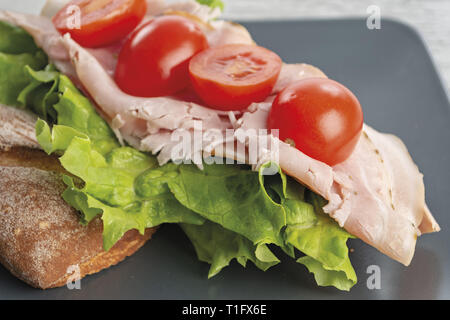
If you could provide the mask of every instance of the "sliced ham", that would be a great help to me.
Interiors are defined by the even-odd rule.
[[[90,95],[101,109],[112,119],[119,115],[123,120],[123,125],[121,128],[127,135],[131,134],[142,138],[146,132],[155,133],[161,129],[174,130],[178,128],[192,128],[193,125],[192,120],[202,120],[208,127],[215,128],[225,128],[217,112],[211,109],[192,103],[182,101],[167,97],[145,98],[130,96],[119,89],[115,83],[95,57],[70,38],[69,34],[64,35],[64,43],[72,59],[78,78]]]
[[[426,206],[422,176],[402,142],[394,136],[379,133],[365,124],[361,137],[353,154],[344,162],[333,167],[311,158],[270,134],[257,134],[258,139],[278,143],[278,162],[283,171],[325,198],[329,201],[323,210],[348,231],[392,258],[406,265],[410,263],[414,252],[417,236],[427,232],[439,231],[439,227]],[[228,115],[196,104],[169,97],[149,98],[133,97],[122,92],[111,78],[114,66],[113,53],[117,48],[83,49],[67,35],[61,38],[45,18],[0,12],[0,18],[23,27],[32,34],[36,41],[49,55],[52,61],[58,62],[74,75],[104,114],[116,132],[135,148],[157,154],[160,164],[170,161],[195,159],[202,156],[202,152],[206,150],[216,155],[245,161],[248,157],[248,140],[239,138],[237,134],[230,136],[223,135],[226,129],[233,128],[238,132],[265,129],[267,116],[274,96],[269,97],[265,102],[252,104],[243,114],[232,113]],[[245,28],[226,22],[211,19],[215,12],[191,1],[180,4],[156,7],[152,14],[184,12],[186,16],[193,15],[200,20],[212,46],[227,43],[254,43]],[[278,80],[272,93],[275,94],[294,81],[314,77],[326,77],[324,73],[315,67],[304,64],[284,64]],[[178,147],[177,142],[172,140],[174,134],[186,135],[194,147],[189,154],[182,154],[174,159],[174,149]],[[203,133],[209,134],[210,140],[196,144],[195,127],[197,121],[201,121]],[[273,159],[273,150],[263,149],[257,156],[256,163],[260,164],[268,159]],[[235,145],[243,147],[236,150]]]
[[[423,177],[412,160],[404,144],[396,136],[380,133],[365,124],[362,136],[353,154],[344,162],[333,167],[336,176],[334,189],[343,195],[343,200],[339,207],[331,202],[323,209],[336,219],[340,225],[366,242],[373,245],[382,252],[408,266],[413,256],[416,241],[418,236],[425,232],[439,231],[440,229],[433,217],[426,214]]]
[[[279,92],[283,89],[288,85],[296,81],[308,78],[326,78],[326,75],[319,69],[313,66],[306,64],[283,64],[281,69],[279,78],[276,84],[273,89],[272,94],[275,94]]]
[[[23,28],[32,35],[38,47],[42,48],[46,53],[53,64],[63,73],[76,81],[76,74],[67,51],[63,44],[62,37],[56,29],[50,19],[46,17],[26,14],[21,14],[8,11],[0,10],[0,20],[5,21]],[[95,56],[108,73],[112,75],[114,71],[120,46],[114,45],[109,47],[92,49],[86,49],[94,56]]]
[[[400,139],[392,135],[380,133],[364,124],[363,133],[352,155],[344,162],[332,167],[311,158],[286,143],[280,142],[279,151],[279,164],[284,171],[329,201],[324,210],[349,232],[401,263],[409,265],[414,252],[417,237],[424,233],[439,231],[440,227],[430,213],[425,203],[423,177]],[[247,128],[265,128],[268,111],[267,106],[261,105],[251,112],[246,113],[237,123],[238,127]]]
[[[41,16],[51,18],[61,9],[72,0],[47,0],[44,5],[41,11]],[[161,14],[164,9],[167,5],[166,5],[164,0],[147,0],[147,15],[156,15]]]

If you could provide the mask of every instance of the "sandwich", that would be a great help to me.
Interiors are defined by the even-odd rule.
[[[275,52],[257,45],[243,26],[219,19],[220,1],[189,1],[166,4],[162,1],[129,0],[125,1],[76,0],[72,1],[48,1],[41,17],[0,10],[1,55],[0,102],[3,110],[19,109],[22,117],[37,117],[33,130],[11,122],[7,127],[27,131],[22,147],[41,149],[26,157],[31,160],[14,159],[10,162],[21,170],[43,170],[43,163],[27,164],[36,158],[50,164],[46,172],[60,183],[46,183],[41,193],[53,195],[82,224],[72,227],[87,231],[94,225],[100,225],[93,241],[97,246],[90,259],[109,254],[116,257],[113,264],[133,252],[146,241],[157,226],[166,223],[177,223],[192,243],[199,259],[211,265],[208,277],[213,277],[233,260],[245,267],[249,260],[264,271],[281,262],[271,249],[277,246],[313,274],[318,285],[348,290],[358,281],[349,257],[348,238],[358,238],[400,263],[410,265],[419,235],[441,230],[426,205],[423,177],[401,140],[393,135],[381,133],[365,124],[361,106],[357,98],[348,88],[329,78],[318,68],[304,63],[286,64]],[[14,272],[21,262],[6,258],[12,242],[11,233],[0,242],[2,264],[26,281],[27,265]],[[36,178],[19,180],[20,174],[0,163],[6,173],[2,181],[0,199],[8,198],[13,180],[25,185]],[[54,258],[41,251],[32,256],[41,255],[49,265],[55,265]],[[53,207],[36,215],[54,215]],[[115,248],[128,245],[129,249],[114,253]],[[8,133],[0,141],[13,141]],[[48,227],[51,232],[58,236],[58,228]],[[100,270],[99,266],[88,270],[86,274]],[[58,279],[51,287],[62,284]]]

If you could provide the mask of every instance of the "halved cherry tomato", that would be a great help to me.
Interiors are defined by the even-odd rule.
[[[57,30],[62,34],[69,33],[73,39],[83,46],[88,47],[96,47],[108,45],[123,39],[127,35],[140,23],[145,15],[147,9],[146,0],[75,0],[70,2],[59,11],[52,19]]]
[[[187,87],[189,83],[188,65],[191,58],[197,53],[208,48],[208,42],[204,34],[196,23],[186,18],[178,16],[165,16],[156,18],[144,24],[136,30],[132,34],[125,43],[120,52],[115,73],[115,79],[120,88],[131,95],[149,97],[171,95]]]
[[[326,163],[331,166],[344,161],[351,155],[359,139],[363,124],[363,115],[360,104],[354,94],[343,85],[333,80],[320,78],[312,78],[299,81],[289,86],[280,92],[274,101],[269,115],[267,124],[269,129],[279,129],[279,139],[289,143],[307,155],[313,158]]]
[[[279,56],[270,50],[254,45],[232,44],[223,46],[210,48],[196,55],[191,61],[189,65],[189,70],[193,87],[201,99],[208,105],[213,108],[221,110],[240,110],[245,108],[253,102],[259,102],[264,100],[271,92],[280,72],[281,68],[282,62]]]

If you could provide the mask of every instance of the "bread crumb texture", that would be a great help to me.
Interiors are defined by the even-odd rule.
[[[42,288],[48,288],[65,285],[68,277],[67,271],[70,266],[76,265],[80,267],[81,277],[101,270],[119,262],[139,249],[151,236],[154,230],[149,228],[143,236],[135,230],[128,231],[121,240],[108,252],[103,251],[102,244],[102,223],[99,218],[95,219],[87,226],[80,225],[78,212],[72,208],[61,198],[61,194],[65,188],[61,174],[32,167],[10,167],[0,167],[0,262],[17,277],[35,287]]]
[[[0,104],[0,149],[8,149],[14,146],[20,146],[32,148],[40,148],[35,135],[35,125],[37,117],[28,111]]]

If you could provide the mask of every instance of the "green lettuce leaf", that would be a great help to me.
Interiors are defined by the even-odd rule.
[[[199,260],[209,263],[211,266],[208,275],[208,279],[219,273],[224,267],[228,266],[231,260],[236,259],[244,268],[248,260],[252,261],[258,268],[264,271],[273,266],[279,263],[278,259],[265,244],[255,245],[246,238],[234,232],[227,230],[218,224],[207,221],[204,225],[180,224],[182,228],[194,246]]]
[[[49,118],[40,114],[35,109],[36,103],[28,107],[45,120],[51,118],[60,126],[64,126],[66,131],[70,129],[77,132],[79,136],[83,135],[90,138],[95,150],[103,155],[120,146],[113,132],[106,122],[97,113],[88,99],[82,95],[66,76],[60,74],[51,67],[37,72],[29,70],[30,74],[33,74],[33,81],[29,86],[39,83],[38,87],[44,96],[51,96],[56,97],[56,101],[52,105],[48,105],[40,110],[47,113]],[[61,138],[49,140],[45,139],[38,140],[41,144],[47,153],[51,153],[58,150],[63,152],[70,141],[66,141],[62,146],[54,146],[42,145],[48,141],[54,141],[57,143],[62,143]],[[37,137],[39,138],[43,133],[42,122],[37,128]],[[49,81],[53,82],[52,86],[48,88],[46,93],[44,84]],[[60,134],[61,127],[55,127],[57,128],[53,135]],[[21,94],[27,90],[26,87]],[[66,134],[65,137],[71,137]]]
[[[60,74],[59,89],[60,98],[58,103],[54,105],[57,115],[57,124],[68,126],[88,136],[93,144],[95,150],[104,155],[120,145],[119,144],[113,132],[109,126],[95,110],[89,100],[78,91],[78,90],[66,76]]]
[[[56,119],[56,114],[53,106],[59,99],[57,92],[58,81],[59,79],[59,74],[55,69],[53,65],[47,65],[44,70],[36,71],[32,69],[28,64],[24,69],[30,81],[26,87],[20,92],[17,101],[23,106],[28,106],[30,110],[45,120],[48,120],[52,122]]]
[[[342,265],[338,268],[330,268],[324,264],[313,258],[308,256],[303,256],[296,261],[306,266],[309,272],[313,273],[316,283],[320,286],[333,286],[340,290],[348,291],[357,283],[357,278],[349,259],[346,259]]]
[[[36,45],[31,35],[30,35],[23,29],[19,27],[14,26],[4,21],[0,21],[0,52],[8,54],[20,54],[27,53],[34,54],[41,50],[36,46]]]
[[[224,5],[223,1],[219,0],[195,0],[199,3],[203,5],[206,5],[212,8],[216,8],[217,7],[221,9],[222,12],[224,9]]]
[[[103,236],[104,249],[109,250],[123,235],[127,230],[136,229],[143,234],[146,228],[154,227],[164,223],[181,223],[202,224],[204,219],[179,203],[167,187],[159,187],[164,184],[166,179],[178,175],[176,171],[167,170],[168,167],[159,167],[154,157],[149,156],[129,147],[118,147],[103,155],[92,141],[89,136],[81,133],[68,126],[55,125],[51,131],[46,121],[39,120],[36,125],[38,140],[45,149],[64,152],[59,161],[67,171],[82,181],[77,185],[71,177],[67,176],[63,180],[68,186],[63,195],[64,199],[71,205],[83,213],[83,222],[87,223],[100,214],[104,225]]]
[[[354,237],[343,229],[333,220],[323,212],[322,208],[327,202],[318,195],[308,192],[310,200],[316,214],[316,219],[288,225],[285,231],[286,237],[286,242],[292,245],[307,256],[298,259],[297,262],[305,265],[309,271],[313,273],[316,281],[319,285],[326,286],[332,285],[342,290],[349,290],[357,281],[356,274],[350,262],[348,254],[347,240]]]
[[[25,69],[26,65],[34,69],[40,69],[46,65],[46,59],[42,52],[39,51],[35,54],[28,53],[18,54],[7,54],[0,51],[0,103],[13,106],[24,106],[18,99],[20,93],[30,83],[30,79],[27,76]]]
[[[286,225],[286,217],[283,208],[269,197],[260,183],[261,176],[245,167],[216,164],[211,165],[204,165],[203,171],[192,165],[180,165],[178,179],[172,180],[169,184],[170,189],[180,203],[207,219],[221,225],[225,228],[241,235],[252,241],[255,245],[273,243],[284,247],[284,242],[280,231]]]
[[[273,190],[272,194],[286,211],[287,223],[284,233],[286,244],[296,248],[305,255],[296,261],[305,265],[314,276],[317,283],[322,286],[334,286],[341,290],[349,290],[357,281],[356,275],[348,257],[348,249],[346,243],[348,239],[353,237],[343,229],[332,219],[324,213],[322,208],[327,203],[323,198],[306,189],[290,177],[286,177],[280,172],[282,179],[266,178],[265,188]]]
[[[22,29],[1,21],[0,20],[0,103],[13,106],[22,107],[27,106],[32,111],[45,119],[49,116],[54,116],[54,112],[49,108],[59,99],[53,94],[56,85],[55,80],[57,76],[53,66],[47,64],[47,58],[43,51],[37,48],[31,36]],[[34,71],[45,68],[43,71]]]

